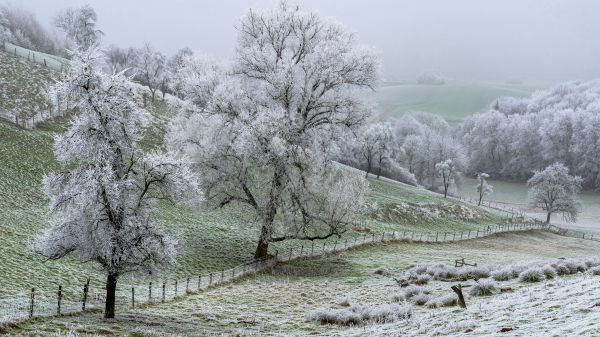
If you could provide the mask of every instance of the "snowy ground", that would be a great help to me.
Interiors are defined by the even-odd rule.
[[[98,334],[164,336],[193,335],[279,335],[292,336],[309,335],[372,336],[407,335],[463,335],[467,329],[473,329],[467,335],[494,335],[503,328],[513,328],[506,336],[598,335],[600,307],[593,307],[600,299],[600,276],[588,276],[581,274],[535,284],[521,283],[515,280],[503,282],[499,286],[513,288],[515,292],[467,299],[468,307],[466,311],[454,307],[437,309],[414,307],[412,319],[393,323],[351,327],[321,324],[306,319],[308,313],[317,309],[342,309],[341,303],[346,299],[352,304],[377,305],[390,302],[401,290],[393,278],[373,274],[382,265],[399,277],[413,263],[441,263],[452,266],[455,258],[463,257],[470,263],[503,265],[535,260],[554,260],[560,257],[579,257],[597,255],[599,243],[538,232],[522,234],[506,234],[465,242],[441,244],[417,244],[401,243],[369,247],[322,259],[299,261],[277,267],[273,273],[245,279],[230,285],[209,290],[171,303],[122,312],[116,320],[103,320],[98,313],[20,323],[6,332],[17,334],[35,333],[50,334],[60,330],[64,331],[73,330],[82,335]],[[450,293],[451,282],[433,281],[428,285],[436,295]]]

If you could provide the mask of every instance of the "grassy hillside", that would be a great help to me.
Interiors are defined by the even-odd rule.
[[[59,168],[52,155],[53,136],[60,132],[60,128],[25,130],[18,128],[7,122],[0,122],[0,228],[0,238],[4,244],[0,245],[0,272],[5,276],[0,284],[0,294],[5,295],[23,291],[33,286],[55,290],[56,285],[81,284],[85,278],[91,275],[95,281],[101,282],[101,275],[90,265],[82,267],[76,262],[67,260],[44,263],[36,259],[30,251],[31,244],[36,236],[48,225],[46,214],[46,201],[41,189],[41,180],[44,174]],[[251,259],[258,235],[251,212],[240,207],[229,207],[221,209],[203,209],[195,210],[161,205],[157,216],[162,223],[181,243],[178,264],[167,272],[179,274],[179,276],[228,268]],[[372,186],[371,206],[365,225],[375,232],[387,231],[416,230],[473,229],[502,221],[498,215],[449,199],[443,199],[440,195],[417,188],[392,181],[369,178]],[[272,246],[273,251],[287,249],[291,246],[299,246],[301,242],[282,242]],[[350,231],[348,237],[358,236],[358,232]]]
[[[14,116],[16,111],[18,114],[18,122],[22,125],[24,121],[41,112],[47,112],[49,109],[46,96],[47,90],[49,86],[57,77],[58,73],[52,71],[43,65],[36,64],[14,55],[0,51],[0,118],[10,119],[13,122],[17,121]]]
[[[451,123],[456,123],[460,122],[470,115],[487,107],[497,98],[501,96],[527,96],[536,90],[547,87],[551,83],[539,82],[526,82],[522,84],[509,84],[500,82],[466,81],[453,80],[443,85],[421,85],[411,84],[379,87],[373,98],[379,105],[382,118],[397,117],[407,112],[416,111],[430,112],[441,116]]]

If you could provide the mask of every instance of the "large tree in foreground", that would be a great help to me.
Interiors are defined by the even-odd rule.
[[[168,264],[174,261],[176,242],[164,233],[153,218],[153,212],[158,201],[176,202],[198,194],[198,183],[183,163],[168,156],[156,153],[149,155],[140,150],[141,129],[149,122],[150,115],[135,103],[133,85],[121,74],[109,76],[101,73],[103,56],[94,46],[86,50],[79,50],[73,56],[70,70],[65,79],[56,85],[55,90],[58,94],[70,94],[79,112],[66,132],[55,139],[54,152],[62,167],[62,171],[48,175],[44,179],[44,189],[50,200],[49,206],[53,224],[38,241],[36,249],[47,259],[58,259],[72,254],[81,262],[96,262],[107,272],[105,317],[113,318],[115,314],[115,298],[117,282],[122,274],[132,272],[151,272],[159,265]]]
[[[374,88],[378,77],[378,61],[372,50],[354,46],[356,39],[337,22],[283,3],[274,10],[260,11],[250,10],[239,23],[238,45],[232,67],[215,76],[215,67],[197,67],[190,79],[196,89],[195,97],[186,96],[198,109],[177,124],[171,134],[171,145],[191,155],[202,173],[208,200],[221,207],[234,202],[245,205],[255,212],[260,228],[259,240],[255,254],[257,258],[267,256],[269,243],[289,239],[317,240],[341,234],[363,210],[368,184],[361,176],[331,164],[330,151],[335,139],[346,130],[360,126],[367,117],[369,109],[359,98],[357,90]],[[200,68],[206,70],[206,75],[198,76]],[[205,77],[211,81],[197,81]]]
[[[553,213],[562,213],[564,218],[568,221],[575,222],[580,209],[580,203],[577,196],[581,189],[582,181],[581,177],[569,175],[569,170],[565,165],[558,163],[549,166],[542,171],[535,171],[533,176],[527,182],[527,186],[529,187],[528,200],[530,206],[543,209],[547,213],[546,222],[550,223],[551,217]]]

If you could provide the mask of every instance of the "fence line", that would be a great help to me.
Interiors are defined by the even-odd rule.
[[[122,281],[117,287],[117,309],[133,308],[143,305],[167,302],[190,293],[194,293],[238,279],[244,276],[258,273],[273,267],[279,262],[284,262],[298,259],[322,256],[370,244],[396,242],[442,243],[462,241],[484,237],[500,233],[507,233],[534,230],[544,230],[559,234],[598,241],[592,234],[571,230],[539,222],[527,223],[508,223],[499,225],[490,225],[483,229],[459,231],[397,231],[365,234],[332,242],[315,243],[315,242],[281,252],[277,251],[270,257],[245,263],[222,271],[172,278],[138,280],[127,283]],[[28,292],[18,294],[10,297],[0,298],[0,323],[35,317],[67,314],[103,308],[105,301],[105,290],[104,285],[98,287],[89,280],[80,286],[79,291],[67,293],[63,291],[62,286],[58,286],[56,292],[40,291],[33,288]],[[514,219],[517,214],[503,209]]]
[[[50,70],[62,72],[68,68],[68,60],[52,55],[23,48],[5,41],[3,47],[4,51],[11,55],[15,57],[19,57],[38,64],[46,66]]]
[[[333,243],[328,245],[325,243],[315,245],[314,241],[306,245],[302,244],[300,248],[290,248],[289,251],[277,253],[276,258],[278,262],[284,262],[302,258],[316,257],[334,253],[353,248],[376,243],[403,242],[401,241],[424,243],[442,243],[462,241],[484,237],[500,233],[507,233],[534,230],[549,230],[548,225],[541,223],[509,223],[500,225],[491,225],[484,229],[459,231],[395,231],[389,232],[364,234],[353,238],[347,238],[343,240],[338,240]]]

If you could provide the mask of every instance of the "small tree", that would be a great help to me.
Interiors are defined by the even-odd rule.
[[[567,167],[560,163],[556,163],[549,166],[542,171],[535,171],[533,176],[527,182],[527,186],[529,187],[528,200],[530,207],[540,208],[547,212],[546,223],[550,223],[552,214],[557,212],[561,213],[566,220],[572,222],[576,221],[577,216],[580,210],[580,203],[576,195],[581,191],[582,178],[578,176],[571,176]]]
[[[442,180],[444,192],[444,198],[446,198],[448,193],[449,187],[454,180],[457,173],[457,167],[451,159],[449,159],[442,162],[436,164],[435,167],[439,175]]]
[[[136,79],[142,84],[147,86],[151,93],[151,99],[154,104],[157,89],[166,89],[167,77],[166,58],[163,54],[156,50],[149,44],[145,44],[143,48],[139,50],[137,59],[138,63],[136,67],[137,72]]]
[[[366,126],[362,131],[357,140],[362,158],[366,165],[366,178],[376,165],[377,168],[377,180],[380,177],[383,166],[388,164],[391,160],[393,141],[393,136],[390,124],[388,123],[374,123]]]
[[[150,273],[158,266],[174,262],[176,242],[163,232],[152,216],[157,202],[162,199],[173,203],[197,195],[199,186],[196,179],[181,162],[165,155],[157,154],[148,155],[142,152],[138,143],[142,137],[141,128],[147,125],[151,116],[135,104],[133,85],[121,74],[109,76],[101,73],[103,57],[94,46],[86,51],[79,50],[73,56],[70,70],[65,79],[55,86],[56,93],[71,94],[80,113],[74,119],[66,133],[55,138],[54,154],[63,166],[63,171],[47,175],[44,179],[44,191],[50,199],[49,207],[54,225],[44,233],[37,243],[37,250],[45,259],[55,260],[75,253],[80,262],[96,262],[107,272],[105,318],[113,318],[115,314],[115,298],[118,278],[125,273],[134,272]]]
[[[478,173],[477,178],[478,183],[475,187],[477,191],[479,197],[478,200],[478,206],[480,206],[482,202],[484,196],[487,195],[491,194],[493,191],[493,186],[489,185],[486,180],[490,176],[486,173]]]

